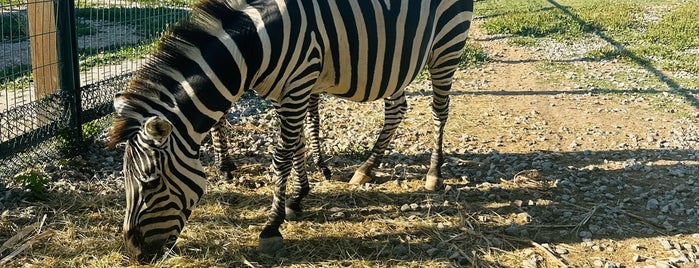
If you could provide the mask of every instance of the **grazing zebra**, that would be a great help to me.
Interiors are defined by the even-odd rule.
[[[117,94],[114,100],[116,119],[110,135],[110,146],[125,141],[124,170],[126,194],[126,214],[123,228],[127,251],[141,261],[160,253],[177,238],[193,208],[205,191],[206,179],[199,157],[199,149],[205,136],[246,89],[251,89],[273,102],[281,126],[272,162],[274,187],[273,201],[267,222],[259,237],[259,250],[272,254],[283,249],[283,240],[279,228],[283,221],[301,212],[301,200],[309,191],[305,168],[305,146],[302,137],[304,120],[317,120],[317,97],[321,92],[355,101],[385,100],[385,122],[369,158],[358,168],[350,182],[362,183],[370,179],[371,171],[378,162],[406,111],[405,87],[425,65],[429,68],[433,89],[432,113],[435,126],[434,145],[425,187],[433,190],[441,184],[442,146],[443,130],[448,116],[449,92],[470,24],[473,0],[329,0],[204,0],[193,7],[191,17],[168,30],[151,59],[135,76],[124,91]],[[295,177],[290,195],[286,198],[286,183],[293,169]]]

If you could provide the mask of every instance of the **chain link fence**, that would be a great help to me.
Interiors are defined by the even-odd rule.
[[[186,16],[191,0],[0,0],[0,177],[8,177],[34,164],[76,152],[82,142],[90,133],[83,130],[83,126],[89,126],[112,112],[112,96],[122,89],[134,71],[138,69],[155,45],[157,39],[168,24],[175,22]]]

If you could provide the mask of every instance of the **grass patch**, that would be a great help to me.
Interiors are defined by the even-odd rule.
[[[15,5],[26,4],[26,0],[0,0],[0,5],[4,5],[3,6],[7,5],[7,6],[11,5]]]
[[[0,70],[0,84],[5,85],[5,84],[16,80],[26,75],[31,72],[31,65],[27,64],[19,64],[15,65],[11,65],[4,68]]]
[[[615,2],[606,4],[594,3],[584,3],[576,2],[576,5],[567,6],[565,5],[555,6],[546,1],[535,1],[517,4],[512,3],[518,1],[510,1],[510,8],[506,12],[489,19],[483,24],[483,29],[490,34],[509,34],[522,37],[549,37],[557,39],[571,39],[584,37],[586,33],[591,33],[599,30],[606,31],[614,30],[618,31],[637,28],[637,24],[634,20],[634,15],[641,11],[641,7],[636,4]],[[573,17],[568,13],[571,12],[580,17]],[[518,9],[512,9],[511,6],[518,6]]]
[[[108,7],[104,8],[94,7],[92,8],[77,8],[75,12],[77,18],[85,20],[93,20],[114,23],[136,27],[139,35],[146,37],[155,36],[165,30],[168,24],[178,21],[186,15],[188,11],[180,8],[160,7],[141,7],[137,8],[131,7]]]
[[[459,68],[467,68],[474,67],[490,60],[489,56],[487,54],[480,45],[474,42],[467,42],[462,52],[459,63]]]
[[[137,59],[147,54],[154,52],[157,46],[157,43],[148,43],[150,44],[132,45],[114,49],[115,50],[94,54],[93,50],[81,51],[79,58],[81,71],[86,71],[93,67],[121,62],[127,60]]]
[[[602,38],[615,43],[622,48],[590,51],[587,56],[591,59],[633,59],[638,64],[652,64],[670,71],[683,70],[699,76],[699,53],[694,52],[699,48],[699,21],[694,17],[699,6],[696,1],[687,2],[673,1],[639,1],[635,0],[622,2],[606,0],[602,1],[550,0],[527,1],[523,0],[479,1],[476,8],[485,19],[482,28],[487,34],[507,34],[515,36],[514,43],[528,45],[533,44],[532,38],[550,38],[558,40],[580,40],[586,38]],[[639,58],[646,59],[638,62]]]
[[[169,6],[185,7],[190,6],[195,3],[199,1],[195,0],[165,0],[167,1],[159,0],[132,0],[131,2],[137,3],[145,5]]]

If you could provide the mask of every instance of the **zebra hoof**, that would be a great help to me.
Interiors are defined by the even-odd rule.
[[[439,178],[441,177],[429,174],[426,177],[425,185],[425,189],[429,191],[434,191],[442,188],[443,186],[442,178]]]
[[[298,210],[293,209],[289,207],[285,207],[285,219],[289,221],[299,221],[301,218],[302,214],[302,210],[298,209]]]
[[[283,242],[283,238],[280,236],[274,236],[276,237],[260,238],[259,240],[258,251],[263,254],[275,257],[285,257],[287,253],[284,247]]]
[[[329,168],[325,167],[322,167],[321,170],[321,172],[325,180],[331,180],[332,174]]]
[[[356,171],[353,176],[351,180],[348,182],[351,184],[356,184],[360,185],[371,181],[372,180],[371,177],[370,177],[363,173],[359,171]]]
[[[231,157],[226,157],[228,158],[224,158],[219,164],[218,162],[219,169],[223,172],[231,172],[237,170],[237,167],[234,161]]]

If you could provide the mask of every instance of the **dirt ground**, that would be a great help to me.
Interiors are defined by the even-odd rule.
[[[326,152],[332,156],[328,164],[335,170],[334,181],[316,180],[307,205],[313,210],[305,223],[289,223],[283,231],[304,240],[309,226],[325,230],[316,235],[330,234],[350,240],[341,252],[377,265],[407,265],[390,259],[411,260],[407,266],[532,267],[696,267],[699,247],[699,184],[695,184],[699,173],[696,89],[683,88],[674,75],[651,66],[642,66],[631,60],[605,60],[584,58],[585,50],[612,45],[599,38],[583,45],[547,40],[525,47],[512,44],[507,36],[487,36],[480,32],[477,23],[470,34],[473,42],[485,50],[491,60],[479,67],[460,71],[455,82],[445,140],[447,188],[435,193],[423,192],[421,179],[427,168],[432,129],[429,108],[429,82],[414,82],[409,89],[410,109],[374,182],[355,189],[344,184],[366,154],[356,152],[368,149],[381,124],[381,103],[356,104],[328,97],[323,103],[321,113]],[[389,242],[388,247],[361,243],[383,239]],[[371,235],[387,226],[396,232]],[[334,226],[344,219],[355,223],[342,227]],[[346,228],[352,231],[339,231],[332,228]],[[391,218],[384,222],[374,218]],[[351,237],[363,237],[355,242]],[[404,244],[408,253],[403,256]]]
[[[696,267],[699,248],[699,186],[696,181],[699,174],[696,89],[682,87],[673,74],[629,60],[584,58],[586,51],[612,45],[598,37],[580,44],[541,39],[533,46],[513,45],[508,36],[488,36],[480,32],[477,20],[470,34],[472,42],[484,49],[490,60],[481,66],[461,70],[455,79],[444,145],[447,159],[444,169],[447,187],[437,192],[426,192],[422,186],[432,144],[429,81],[416,81],[408,87],[409,110],[373,182],[359,187],[346,184],[372,144],[382,123],[382,102],[354,103],[328,97],[321,104],[323,151],[331,156],[328,164],[334,173],[333,180],[325,181],[315,171],[311,176],[313,190],[304,203],[307,213],[300,222],[287,222],[282,228],[289,254],[281,262],[257,255],[252,248],[246,256],[255,264],[300,266],[524,267]],[[232,176],[239,178],[232,191],[230,183],[222,182],[213,188],[214,197],[203,203],[205,213],[193,215],[194,225],[205,224],[210,212],[222,209],[218,200],[230,191],[239,192],[246,188],[257,194],[269,195],[269,186],[265,178],[272,146],[268,125],[274,125],[269,115],[258,120],[236,121],[236,133],[232,136],[244,157],[237,156],[242,168]],[[261,206],[247,218],[263,219],[266,203],[256,200],[236,207],[232,210]],[[205,244],[198,236],[206,230],[194,227],[184,236]],[[259,230],[261,222],[245,221],[254,236]],[[254,249],[255,237],[247,235],[248,245]]]

